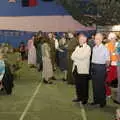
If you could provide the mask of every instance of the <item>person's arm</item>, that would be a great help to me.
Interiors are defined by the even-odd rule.
[[[106,47],[105,52],[106,65],[109,66],[110,64],[110,53]]]
[[[55,49],[58,49],[59,48],[59,44],[57,39],[55,39]]]
[[[78,46],[72,54],[71,58],[73,61],[77,61],[86,59],[86,58],[90,57],[91,53],[91,51],[90,47],[85,48],[84,51],[83,50],[80,54],[78,48]]]

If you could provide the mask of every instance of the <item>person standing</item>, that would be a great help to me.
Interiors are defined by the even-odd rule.
[[[36,58],[37,56],[36,60],[38,72],[39,71],[43,70],[42,69],[42,42],[43,38],[42,33],[43,32],[39,31],[36,36],[34,40],[34,45],[36,49]]]
[[[50,81],[53,76],[53,70],[51,60],[51,55],[50,57],[51,54],[50,53],[51,49],[49,43],[49,41],[46,37],[43,41],[42,48],[42,54],[43,68],[43,80],[44,78],[43,82],[47,84],[52,84],[52,81]]]
[[[117,37],[115,33],[109,33],[108,38],[109,41],[106,45],[107,48],[110,54],[110,65],[107,69],[109,70],[107,70],[106,85],[106,96],[109,97],[111,96],[111,87],[110,89],[109,84],[113,81],[117,79],[117,59],[116,50],[117,44],[118,44],[116,40],[117,40]]]
[[[73,74],[75,81],[76,91],[77,99],[74,99],[73,102],[80,102],[81,100],[82,104],[86,104],[88,101],[88,83],[89,79],[88,81],[89,70],[90,60],[91,50],[89,46],[88,46],[86,42],[87,42],[87,37],[85,35],[81,34],[80,34],[78,38],[79,40],[79,44],[76,48],[72,54],[71,58],[73,61]]]
[[[67,44],[68,44],[67,51],[67,65],[68,63],[67,67],[68,65],[67,70],[67,80],[68,84],[74,84],[75,81],[74,80],[72,72],[72,67],[73,61],[71,59],[72,52],[73,52],[78,44],[78,41],[77,40],[72,33],[68,33],[68,37]]]
[[[58,41],[53,33],[49,33],[48,36],[49,41],[51,50],[51,57],[53,69],[55,72],[56,66],[56,50],[58,49],[59,45]]]
[[[92,34],[91,39],[90,38],[87,42],[87,44],[90,46],[91,50],[90,63],[89,76],[89,80],[91,80],[92,76],[91,75],[91,71],[92,67],[91,69],[92,64],[91,59],[92,61],[92,54],[93,48],[95,45],[95,40],[94,42],[95,35],[93,35]]]
[[[22,61],[26,59],[26,48],[24,42],[21,42],[19,48],[19,53],[20,51]]]
[[[101,106],[99,107],[104,107],[106,104],[106,93],[105,86],[106,70],[106,65],[108,66],[110,62],[110,56],[109,52],[106,47],[102,44],[103,36],[101,33],[97,33],[95,36],[95,45],[93,49],[92,60],[92,76],[93,92],[93,103],[90,104],[93,105],[97,105],[97,104]]]
[[[36,36],[33,36],[32,39],[29,40],[27,45],[28,47],[28,63],[30,66],[31,67],[35,67],[36,65],[36,49],[34,45],[34,40]]]
[[[62,37],[59,41],[59,47],[58,52],[59,50],[58,54],[59,62],[59,66],[60,70],[64,73],[63,78],[63,79],[61,80],[66,81],[67,77],[67,43],[66,39]]]
[[[117,47],[116,48],[116,52],[118,60],[117,63],[117,77],[118,81],[117,94],[116,99],[113,100],[114,103],[119,104],[120,104],[120,42],[119,40]]]

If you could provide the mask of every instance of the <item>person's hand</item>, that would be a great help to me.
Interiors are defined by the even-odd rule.
[[[69,45],[65,45],[66,49],[68,46]]]
[[[61,49],[59,49],[60,52],[65,52]]]
[[[110,66],[110,61],[106,61],[107,68],[108,67]]]

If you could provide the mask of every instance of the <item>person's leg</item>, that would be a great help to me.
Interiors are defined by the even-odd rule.
[[[64,70],[63,73],[63,79],[61,80],[66,81],[67,79],[67,70]]]
[[[74,77],[73,79],[72,68],[72,63],[73,65],[72,60],[69,59],[68,62],[68,68],[67,72],[68,70],[67,75],[67,80],[68,84],[74,84],[75,82]]]
[[[99,102],[101,107],[104,107],[106,104],[106,95],[105,82],[105,78],[106,72],[104,68],[101,70],[101,73],[99,77],[100,77],[99,83],[98,84],[100,85],[99,94]]]
[[[107,68],[103,65],[99,65],[97,68],[97,77],[96,81],[97,79],[96,83],[97,81],[96,85],[96,89],[97,93],[96,91],[97,95],[96,93],[96,99],[98,103],[99,105],[100,103],[100,107],[104,107],[106,104],[106,96],[105,83],[106,69]]]
[[[98,104],[105,105],[106,103],[105,87],[105,80],[106,70],[104,65],[94,65],[93,67],[92,74],[93,88],[94,103],[94,104]]]
[[[86,104],[88,101],[88,92],[89,84],[88,86],[89,80],[88,79],[88,75],[84,75],[83,78],[82,84],[83,83],[82,89],[83,93],[82,100],[83,104]]]
[[[120,66],[118,66],[117,69],[118,80],[118,84],[117,95],[117,100],[120,104]]]
[[[0,82],[0,90],[3,89],[2,79]]]
[[[76,99],[73,100],[73,102],[77,102],[81,101],[80,94],[80,88],[79,83],[80,85],[79,80],[80,82],[79,77],[79,76],[77,72],[77,69],[75,69],[73,73],[74,78],[75,82],[75,86],[76,94]]]
[[[97,78],[98,78],[97,74],[96,65],[92,65],[92,80],[93,94],[93,104],[98,104],[97,97]]]

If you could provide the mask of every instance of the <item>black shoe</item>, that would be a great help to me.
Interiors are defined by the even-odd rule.
[[[53,84],[53,82],[52,81],[48,81],[48,84]]]
[[[4,91],[4,88],[1,88],[0,91]]]
[[[116,101],[118,100],[113,100],[113,102],[119,105],[120,105],[120,102]]]
[[[50,78],[53,80],[57,80],[56,79],[54,76]]]
[[[47,84],[48,82],[48,81],[44,79],[43,82],[43,83]]]
[[[84,105],[87,104],[87,101],[82,101],[83,106]]]
[[[63,78],[62,81],[65,82],[67,80]]]
[[[106,106],[106,103],[102,104],[100,104],[100,108],[102,108]]]
[[[98,105],[98,103],[93,102],[89,104],[93,106]]]
[[[68,82],[68,85],[74,85],[74,83],[70,82]]]
[[[80,102],[80,99],[73,99],[72,102]]]
[[[53,84],[53,82],[45,80],[42,81],[46,84]]]

